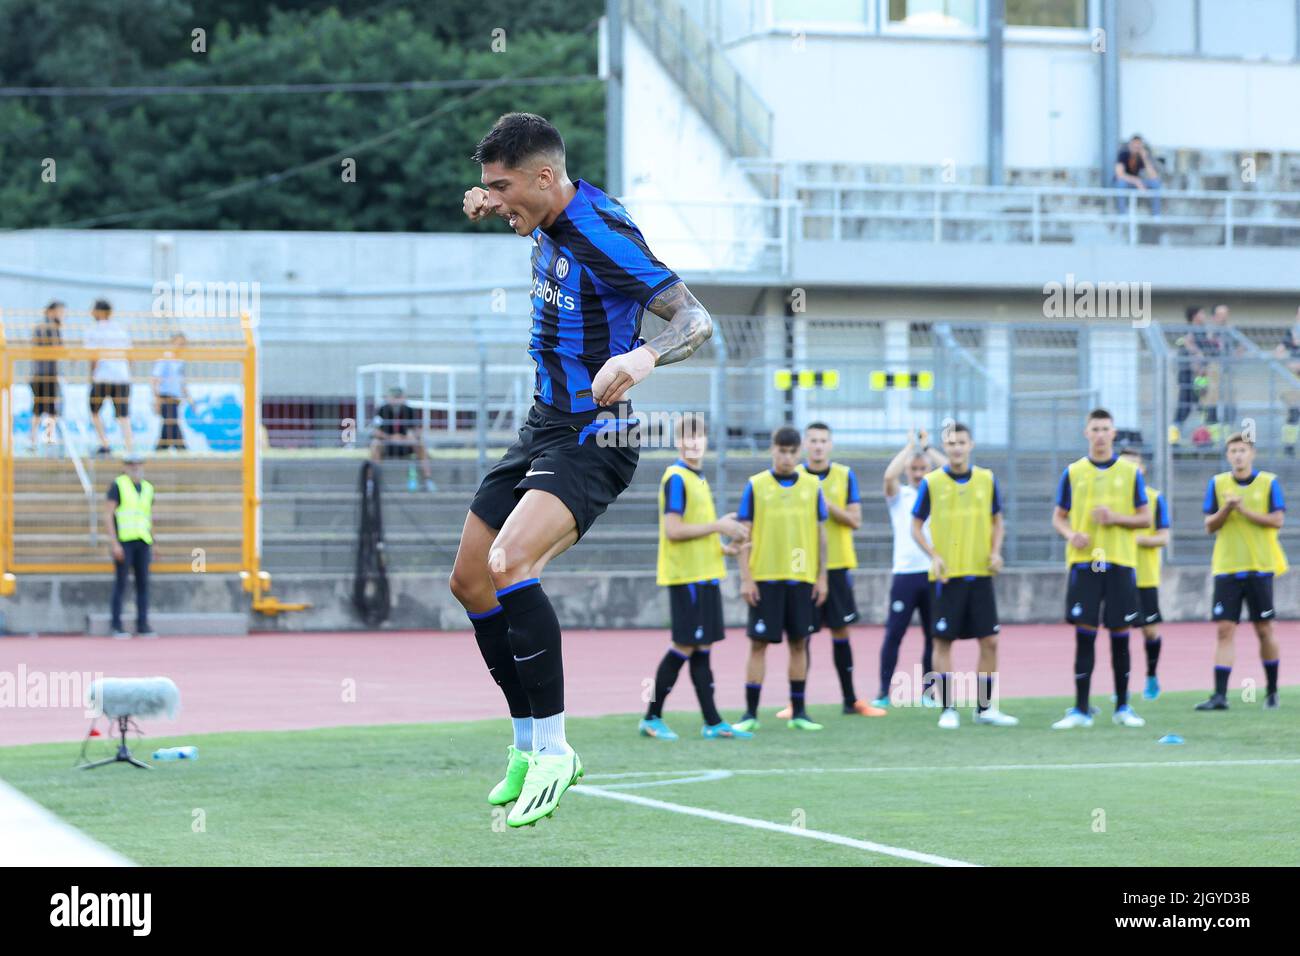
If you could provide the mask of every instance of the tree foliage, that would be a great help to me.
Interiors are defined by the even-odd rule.
[[[0,226],[12,229],[94,224],[121,228],[445,231],[467,228],[460,209],[461,193],[480,177],[468,154],[499,114],[516,109],[548,116],[565,135],[571,173],[601,184],[604,173],[604,88],[595,79],[579,84],[372,93],[236,94],[0,99]],[[0,86],[102,86],[313,83],[477,79],[595,74],[597,21],[603,0],[448,0],[403,2],[202,0],[0,0]],[[206,53],[192,52],[192,30],[206,30]],[[355,160],[356,182],[344,182],[342,158]],[[493,51],[494,30],[504,30],[505,51]],[[54,182],[42,181],[44,161],[54,160]],[[368,147],[360,145],[390,132],[394,135]]]

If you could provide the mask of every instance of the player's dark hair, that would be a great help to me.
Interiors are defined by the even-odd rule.
[[[514,112],[502,115],[490,130],[476,146],[471,158],[475,162],[481,164],[499,162],[508,168],[515,169],[521,168],[528,160],[541,154],[557,154],[562,163],[565,155],[565,144],[559,132],[547,119],[535,114]]]
[[[1247,445],[1254,446],[1255,442],[1247,438],[1243,432],[1235,432],[1228,437],[1225,443],[1225,450],[1235,443],[1242,443]]]
[[[832,430],[829,425],[820,421],[813,422],[805,426],[805,434],[809,431],[816,429],[826,431],[829,435]]]
[[[972,437],[971,429],[965,423],[959,422],[955,422],[945,428],[945,436],[949,434],[964,433]]]
[[[1188,324],[1193,322],[1197,313],[1201,312],[1203,307],[1198,305],[1190,305],[1185,308],[1185,319]]]
[[[1111,420],[1113,423],[1113,417],[1107,409],[1099,407],[1090,411],[1087,417],[1087,423],[1096,420]]]
[[[773,431],[771,440],[772,446],[782,448],[799,448],[801,445],[801,436],[798,430],[791,426],[786,425],[778,428]]]
[[[674,427],[675,436],[678,441],[686,437],[705,437],[708,433],[707,424],[704,414],[699,412],[686,412],[681,415]]]
[[[51,300],[45,308],[45,314],[49,314],[60,308],[65,307],[65,303],[59,300]]]
[[[92,311],[97,311],[112,312],[112,307],[108,300],[101,298],[95,301]]]

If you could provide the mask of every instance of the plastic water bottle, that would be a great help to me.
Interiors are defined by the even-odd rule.
[[[159,761],[192,760],[197,759],[198,755],[197,747],[189,746],[166,748],[158,750],[153,753],[153,759]]]
[[[419,490],[418,475],[417,468],[413,463],[408,466],[407,490],[413,492]]]

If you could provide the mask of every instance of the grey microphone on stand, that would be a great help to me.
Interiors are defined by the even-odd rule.
[[[137,717],[164,717],[174,720],[180,709],[180,693],[174,682],[166,677],[144,678],[104,678],[91,682],[87,692],[87,707],[96,717],[102,715],[117,722],[120,740],[117,756],[90,763],[85,762],[86,741],[83,743],[80,768],[89,769],[117,762],[125,762],[141,768],[153,769],[150,765],[134,758],[125,741],[129,729],[139,730],[133,719]]]

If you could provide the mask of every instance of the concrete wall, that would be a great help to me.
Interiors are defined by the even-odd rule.
[[[665,589],[655,586],[653,574],[584,572],[547,574],[546,585],[563,626],[578,628],[667,628],[669,614]],[[87,611],[107,609],[112,581],[103,577],[22,577],[16,595],[0,600],[0,610],[9,633],[83,633]],[[276,575],[273,592],[283,601],[310,601],[314,608],[270,618],[250,614],[251,630],[367,630],[351,606],[351,577]],[[395,574],[389,578],[394,610],[383,629],[466,629],[469,622],[450,594],[445,575]],[[1001,620],[1005,623],[1060,623],[1064,610],[1065,573],[1058,569],[1010,570],[998,577],[997,591]],[[155,576],[151,584],[153,613],[247,611],[249,597],[240,590],[238,579],[228,575]],[[1161,591],[1162,612],[1168,620],[1209,620],[1211,583],[1207,568],[1167,566]],[[855,592],[865,624],[883,624],[889,589],[889,573],[875,569],[855,572]],[[1300,618],[1300,575],[1290,574],[1276,581],[1275,599],[1278,619]],[[732,627],[745,624],[746,609],[738,594],[739,578],[734,574],[724,582],[726,621]],[[133,606],[128,598],[125,620],[132,621]]]
[[[678,271],[713,271],[745,267],[753,251],[729,240],[762,234],[761,224],[747,220],[744,212],[727,207],[735,202],[757,202],[762,198],[720,139],[635,30],[628,26],[623,33],[624,64],[622,149],[624,182],[623,198],[658,257]]]

